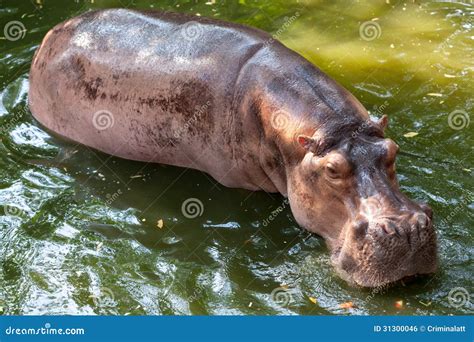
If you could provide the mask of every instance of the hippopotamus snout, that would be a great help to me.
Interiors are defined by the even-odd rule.
[[[333,260],[336,266],[346,278],[363,287],[374,287],[389,284],[415,275],[433,273],[437,268],[436,249],[436,237],[432,221],[432,211],[428,206],[424,206],[417,210],[397,215],[388,215],[376,217],[371,220],[360,218],[348,228],[345,241],[341,249],[334,254]]]

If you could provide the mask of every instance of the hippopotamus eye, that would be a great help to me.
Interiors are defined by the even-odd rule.
[[[331,163],[328,163],[326,166],[326,171],[329,177],[332,178],[337,178],[339,177],[339,173],[335,165]]]

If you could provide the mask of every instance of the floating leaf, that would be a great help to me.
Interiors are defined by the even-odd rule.
[[[427,96],[440,97],[441,97],[444,95],[440,93],[428,93]]]
[[[313,297],[309,297],[309,299],[313,304],[317,304],[317,299]]]
[[[417,132],[407,132],[409,133],[405,133],[404,136],[404,137],[409,138],[417,136],[419,133]]]
[[[157,223],[157,227],[160,229],[162,229],[164,225],[164,223],[162,219],[159,219]]]
[[[404,305],[404,304],[403,300],[400,300],[396,301],[394,305],[395,307],[395,308],[399,309],[403,309]]]
[[[354,305],[352,301],[348,301],[350,302],[341,303],[340,306],[340,308],[345,309],[355,308],[354,307]]]

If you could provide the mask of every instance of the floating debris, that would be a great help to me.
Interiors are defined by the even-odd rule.
[[[343,303],[339,304],[340,308],[345,309],[349,309],[354,308],[354,303],[351,301]]]
[[[420,133],[416,132],[407,132],[409,133],[405,133],[404,136],[404,137],[409,138],[411,138],[416,136]]]
[[[317,304],[317,299],[313,297],[309,297],[309,299],[313,304]]]
[[[424,303],[424,302],[420,300],[419,303],[425,306],[426,307],[430,306],[432,303],[431,301],[427,303]]]
[[[157,223],[157,227],[160,229],[162,229],[164,225],[164,223],[162,219],[159,219]]]

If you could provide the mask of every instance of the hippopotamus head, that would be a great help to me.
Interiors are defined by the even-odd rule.
[[[387,120],[385,116],[377,122],[368,120],[360,126],[349,130],[335,128],[330,134],[318,131],[314,136],[299,135],[295,139],[299,147],[304,150],[304,157],[293,170],[288,187],[288,195],[293,212],[298,222],[309,230],[322,236],[326,239],[331,250],[333,263],[344,278],[364,287],[374,287],[384,285],[414,275],[434,272],[437,266],[437,254],[436,238],[432,222],[432,210],[426,205],[412,201],[400,191],[396,176],[395,161],[399,146],[390,139],[385,139],[383,133]],[[337,135],[337,139],[330,138]]]

